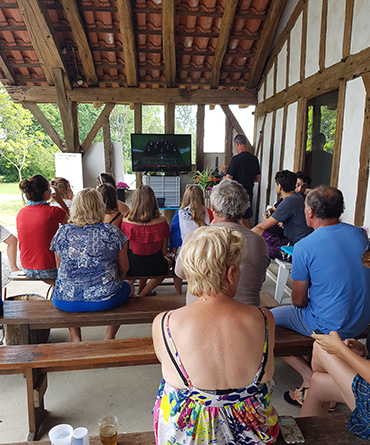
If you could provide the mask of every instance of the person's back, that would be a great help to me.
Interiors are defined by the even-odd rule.
[[[303,309],[304,318],[309,326],[315,320],[322,331],[329,332],[333,330],[338,331],[343,338],[353,337],[361,333],[370,321],[370,270],[363,265],[361,261],[363,253],[367,245],[367,237],[364,229],[343,223],[318,228],[310,235],[296,244],[293,257],[292,279],[301,280],[306,277],[300,264],[309,262],[310,266],[309,273],[310,277],[309,300],[308,306]]]

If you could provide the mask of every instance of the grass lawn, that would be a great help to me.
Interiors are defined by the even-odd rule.
[[[5,226],[15,226],[16,222],[15,223],[17,213],[18,213],[20,209],[24,207],[24,203],[22,199],[12,201],[4,202],[0,202],[0,224],[4,225]]]
[[[20,195],[21,193],[18,185],[19,183],[18,182],[14,183],[4,183],[0,182],[0,194],[16,194]]]

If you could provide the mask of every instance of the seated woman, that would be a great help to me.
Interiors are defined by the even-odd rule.
[[[127,216],[123,218],[121,225],[121,229],[130,241],[130,245],[128,253],[129,261],[129,267],[128,276],[160,276],[166,275],[171,265],[170,259],[166,257],[167,253],[168,239],[170,234],[170,230],[165,218],[160,213],[155,195],[152,189],[148,186],[141,184],[135,192],[131,209]],[[140,280],[138,297],[154,295],[153,289],[159,285],[163,280],[163,278],[153,278],[146,285],[146,279]]]
[[[27,198],[26,206],[20,210],[16,218],[16,223],[19,241],[20,258],[22,267],[26,275],[31,278],[49,280],[53,281],[57,275],[56,263],[54,255],[50,250],[50,243],[60,224],[66,224],[68,217],[68,209],[64,203],[58,188],[55,188],[54,198],[62,208],[50,206],[48,202],[52,196],[49,183],[47,179],[41,175],[37,175],[30,178],[22,180],[19,184],[20,189]]]
[[[196,185],[191,185],[186,188],[181,205],[180,210],[175,213],[171,223],[170,249],[174,256],[173,270],[175,269],[174,265],[179,254],[184,237],[189,232],[201,226],[209,225],[213,218],[212,212],[206,207],[202,189]],[[177,296],[182,294],[182,279],[174,275],[174,283]]]
[[[68,180],[62,177],[55,177],[51,179],[50,184],[55,190],[56,187],[60,191],[62,199],[70,211],[70,209],[72,204],[73,194],[70,184]],[[60,206],[53,198],[50,204],[53,206],[61,207]]]
[[[312,367],[314,373],[311,378],[310,389],[306,391],[304,403],[300,412],[300,417],[325,415],[329,409],[330,403],[334,401],[346,403],[352,412],[348,426],[350,431],[357,435],[366,439],[370,439],[370,408],[369,404],[370,392],[370,364],[369,360],[370,338],[367,339],[366,346],[355,339],[347,339],[342,341],[337,332],[333,331],[328,335],[311,334],[315,341],[313,350]]]
[[[155,352],[162,365],[163,377],[153,412],[156,444],[216,444],[269,444],[274,442],[278,434],[277,413],[269,403],[274,385],[272,378],[274,370],[274,320],[272,314],[267,310],[233,301],[239,281],[242,252],[245,247],[245,237],[238,232],[224,227],[201,227],[195,231],[193,236],[182,248],[180,255],[190,291],[199,298],[196,302],[173,311],[160,314],[155,318],[152,329]]]
[[[101,196],[95,189],[85,188],[78,193],[73,201],[71,212],[70,223],[60,228],[53,239],[50,248],[54,252],[59,270],[53,295],[54,306],[62,310],[72,312],[83,312],[107,310],[121,305],[133,292],[132,286],[123,280],[128,269],[127,246],[127,239],[117,227],[103,222],[105,206]],[[113,339],[120,326],[107,326],[104,339]],[[72,341],[81,341],[81,331],[79,327],[69,328]]]
[[[97,191],[101,194],[106,207],[103,222],[114,225],[120,227],[123,216],[118,209],[117,189],[110,184],[106,183],[98,187]]]
[[[97,189],[100,185],[107,184],[111,184],[116,190],[117,188],[115,178],[111,175],[107,173],[100,173],[97,178],[96,181],[96,185]],[[117,200],[118,205],[118,209],[124,217],[125,216],[126,216],[130,210],[128,206],[123,202],[119,200]]]

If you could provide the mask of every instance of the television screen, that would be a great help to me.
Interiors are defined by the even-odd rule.
[[[191,171],[191,135],[175,134],[131,134],[132,168],[133,171],[165,171],[186,172]]]

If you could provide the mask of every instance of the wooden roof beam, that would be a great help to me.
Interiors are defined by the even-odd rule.
[[[137,57],[136,52],[135,34],[134,32],[132,10],[130,0],[117,0],[118,13],[120,24],[120,30],[122,38],[123,51],[124,55],[126,77],[128,86],[133,87],[137,86],[138,82]]]
[[[58,68],[63,70],[64,83],[69,90],[71,87],[67,74],[67,70],[61,54],[59,44],[54,34],[52,25],[47,11],[45,6],[45,2],[40,0],[18,0],[19,9],[24,21],[32,44],[39,59],[49,85],[54,83],[53,73],[53,69]]]
[[[226,52],[228,43],[234,20],[238,0],[228,0],[225,5],[224,13],[222,18],[220,30],[217,47],[215,53],[212,69],[211,76],[211,88],[216,88],[219,86],[220,74],[223,59]]]
[[[76,0],[61,0],[62,5],[68,21],[71,27],[72,33],[74,37],[84,71],[86,82],[90,85],[94,86],[98,85],[98,80],[91,51],[89,45],[77,5]]]
[[[162,42],[163,50],[164,68],[167,87],[174,87],[176,80],[176,62],[175,39],[175,27],[174,23],[175,17],[175,4],[174,0],[162,0]]]
[[[94,88],[78,88],[68,92],[68,100],[80,103],[92,103],[96,102],[128,104],[132,103],[153,104],[175,103],[177,105],[221,104],[252,105],[257,105],[257,93],[253,91],[242,90],[238,91],[209,89],[201,89],[195,90],[175,88],[142,89],[138,88],[108,88],[104,89]],[[19,102],[30,101],[40,103],[56,103],[57,99],[55,87],[46,87],[4,86],[14,101]]]
[[[65,143],[62,137],[58,133],[40,109],[35,102],[24,102],[23,104],[25,108],[26,108],[30,111],[40,124],[48,135],[52,140],[58,147],[62,152],[66,151]]]
[[[12,73],[11,69],[6,62],[1,53],[0,54],[0,69],[3,71],[6,78],[9,83],[14,85],[15,84],[16,84],[15,78]]]
[[[261,36],[257,50],[247,82],[248,88],[257,88],[265,64],[270,52],[270,48],[274,38],[276,30],[285,6],[287,0],[275,0],[270,3],[270,9],[268,12],[267,20],[264,22]]]
[[[115,105],[114,103],[107,103],[95,123],[86,137],[84,141],[81,146],[82,150],[83,156],[87,153],[98,132],[101,128],[108,118],[113,109],[114,109]]]

